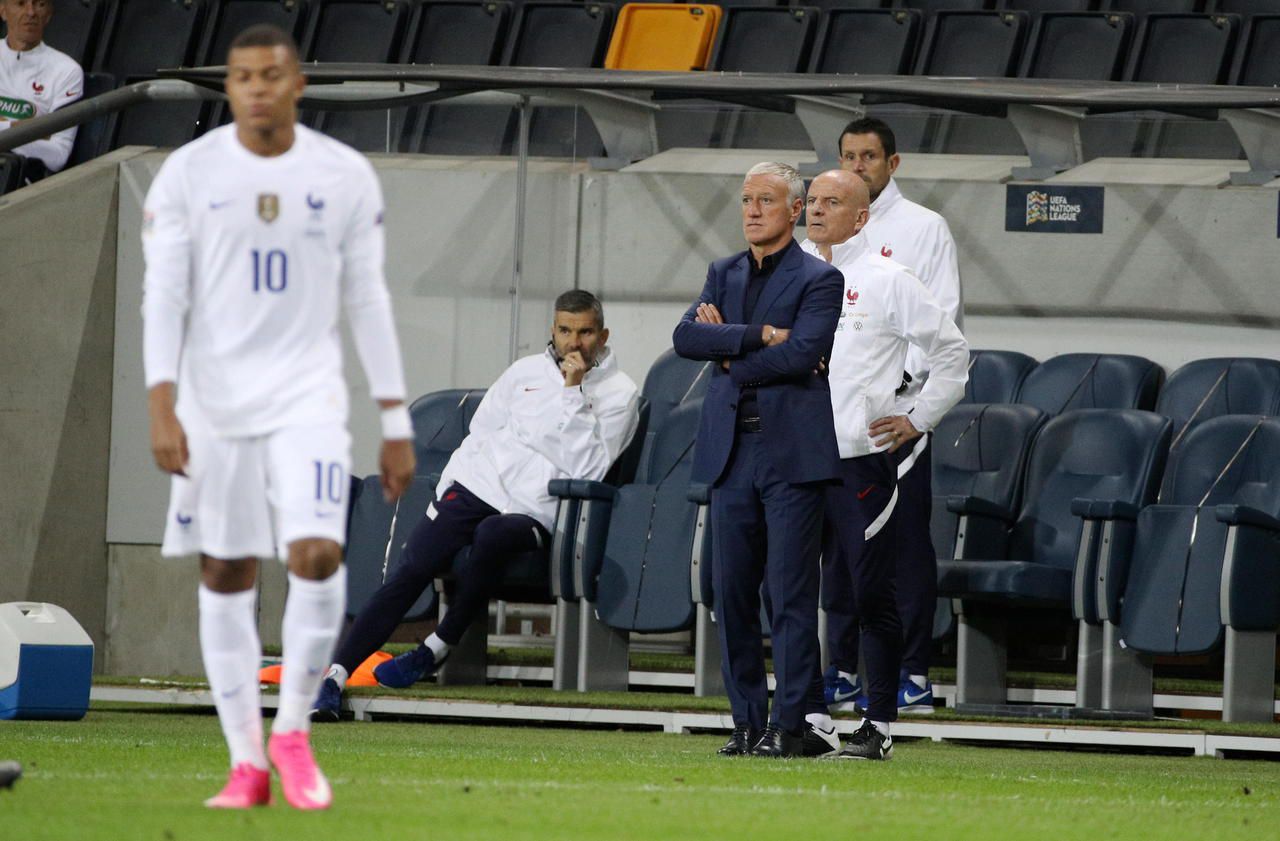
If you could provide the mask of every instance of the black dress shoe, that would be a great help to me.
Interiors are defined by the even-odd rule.
[[[716,752],[722,756],[742,756],[749,755],[755,736],[747,725],[739,725],[734,728],[728,741]]]
[[[775,758],[784,758],[804,756],[804,740],[802,735],[793,735],[774,724],[770,724],[764,730],[759,740],[750,750],[751,756],[757,756]]]
[[[840,759],[870,760],[879,761],[891,759],[893,754],[893,742],[891,736],[881,734],[868,719],[862,725],[852,736],[850,740],[833,758]]]

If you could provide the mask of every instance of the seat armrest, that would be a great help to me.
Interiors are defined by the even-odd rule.
[[[548,482],[548,493],[552,496],[564,499],[595,500],[612,501],[618,489],[603,482],[580,479],[555,479]]]
[[[1136,521],[1140,509],[1137,505],[1121,500],[1106,500],[1078,498],[1072,500],[1071,507],[1071,514],[1085,519],[1102,520],[1119,520]]]
[[[946,509],[953,513],[965,515],[976,515],[994,518],[1007,523],[1013,523],[1017,518],[1016,513],[1008,510],[997,504],[981,498],[972,496],[947,496],[946,501]]]
[[[1248,506],[1236,505],[1218,505],[1215,509],[1215,516],[1220,521],[1232,525],[1246,525],[1262,528],[1274,532],[1280,532],[1280,520],[1265,512]]]
[[[711,485],[704,483],[693,483],[689,485],[687,499],[692,502],[702,505],[710,504]]]

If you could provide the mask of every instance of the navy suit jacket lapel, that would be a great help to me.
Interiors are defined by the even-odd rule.
[[[726,272],[725,294],[722,303],[722,316],[726,324],[736,324],[749,323],[743,311],[744,307],[746,287],[748,278],[748,261],[751,252],[747,252],[733,263]]]
[[[796,246],[775,270],[767,283],[758,300],[750,323],[764,323],[766,314],[772,306],[795,278],[802,263],[803,252]]]

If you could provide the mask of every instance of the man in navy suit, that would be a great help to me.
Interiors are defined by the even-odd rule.
[[[803,206],[804,185],[794,167],[762,162],[746,173],[741,196],[744,234],[750,249],[711,263],[702,293],[674,330],[675,351],[686,358],[719,362],[705,397],[692,480],[712,485],[713,580],[725,682],[736,727],[721,755],[823,756],[839,750],[839,741],[822,705],[817,628],[818,575],[824,486],[838,475],[839,461],[828,384],[821,367],[830,353],[841,306],[843,279],[838,270],[802,251],[791,235]],[[776,684],[772,715],[767,717],[768,699],[760,620],[760,589],[764,580],[769,598]]]

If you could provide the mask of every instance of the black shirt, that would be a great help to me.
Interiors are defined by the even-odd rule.
[[[753,256],[748,252],[748,280],[745,292],[743,312],[748,324],[764,326],[763,318],[756,319],[754,311],[763,292],[781,261],[789,254],[792,249],[799,248],[793,237],[783,248],[765,256],[758,265]],[[755,387],[744,388],[740,397],[738,411],[738,418],[752,418],[759,417],[757,393]],[[764,347],[764,341],[760,330],[747,331],[742,348],[744,353]]]

